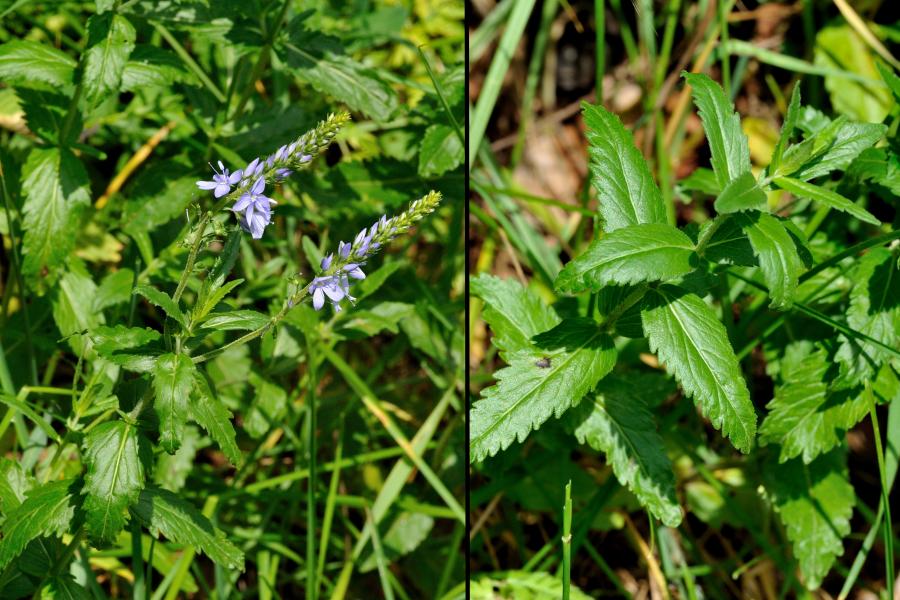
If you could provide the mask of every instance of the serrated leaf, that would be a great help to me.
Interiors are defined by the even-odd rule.
[[[215,313],[207,318],[202,325],[202,328],[226,331],[237,330],[255,330],[271,323],[272,318],[264,314],[251,310],[238,310],[220,313]]]
[[[798,81],[794,86],[791,98],[780,134],[772,155],[771,160],[767,168],[767,173],[775,173],[779,167],[785,149],[789,143],[799,117],[800,109],[800,85]]]
[[[750,171],[750,158],[748,140],[741,127],[739,115],[735,112],[734,107],[721,87],[706,75],[697,73],[683,73],[686,83],[691,86],[694,102],[697,107],[709,145],[712,164],[720,189],[724,190],[730,182],[746,172]]]
[[[188,416],[190,391],[193,385],[195,366],[189,357],[183,354],[170,354],[163,354],[157,359],[153,369],[153,385],[155,396],[153,407],[158,417],[160,434],[159,441],[163,449],[170,454],[174,454],[178,449]]]
[[[785,154],[785,158],[777,175],[788,175],[796,179],[807,181],[825,175],[834,170],[845,170],[861,152],[877,143],[888,129],[884,124],[854,123],[844,119],[837,119],[832,123],[833,129],[828,126],[816,133],[814,138],[809,138],[823,149],[812,159],[804,161],[802,165],[796,169],[785,169],[792,150],[800,146],[792,146]],[[826,145],[818,141],[818,135],[829,133]]]
[[[336,99],[353,109],[360,111],[381,122],[387,121],[398,107],[397,93],[384,81],[376,71],[365,66],[346,55],[333,52],[334,45],[322,36],[305,31],[283,45],[285,58],[295,75],[312,85],[315,89]]]
[[[775,177],[773,180],[776,185],[798,197],[808,199],[849,214],[865,222],[878,226],[882,223],[869,212],[846,198],[828,189],[796,179],[787,177]]]
[[[24,40],[16,40],[0,45],[0,79],[8,84],[27,87],[31,86],[36,82],[47,84],[55,88],[62,88],[72,83],[73,73],[77,63],[73,58],[47,44]]]
[[[678,181],[678,185],[686,191],[697,191],[712,196],[717,196],[721,191],[714,172],[711,169],[700,167],[693,171],[690,175]]]
[[[240,227],[235,227],[231,232],[207,277],[202,283],[193,314],[193,322],[200,322],[225,296],[229,291],[241,283],[241,279],[225,283],[226,278],[233,268],[239,252],[242,231]]]
[[[469,289],[471,294],[482,299],[485,304],[482,316],[493,332],[492,342],[501,352],[501,356],[505,357],[506,353],[532,348],[531,339],[536,335],[557,325],[561,320],[554,311],[542,301],[536,293],[513,279],[501,279],[484,273],[470,280]]]
[[[586,134],[590,147],[592,182],[598,193],[598,208],[603,224],[603,229],[607,234],[625,226],[649,223],[667,223],[666,211],[659,188],[655,182],[643,156],[634,143],[632,134],[626,130],[617,116],[600,106],[582,103],[582,110],[588,130]]]
[[[109,11],[90,17],[87,23],[88,37],[87,48],[84,54],[84,66],[82,74],[82,82],[89,102],[95,103],[112,93],[117,92],[121,83],[122,74],[129,56],[134,48],[136,34],[133,25],[123,16]]]
[[[855,283],[850,292],[850,304],[847,310],[847,323],[849,327],[894,348],[900,347],[900,271],[896,255],[886,248],[873,248],[860,259],[854,279]],[[842,343],[837,356],[849,369],[850,379],[857,382],[874,377],[877,366],[890,357],[883,349],[867,341],[842,335]]]
[[[104,277],[99,286],[94,297],[91,307],[93,311],[98,312],[111,306],[126,302],[130,299],[131,295],[132,286],[134,282],[134,272],[130,269],[124,268],[116,271]]]
[[[41,593],[42,600],[91,600],[92,597],[87,590],[78,583],[70,573],[53,576],[47,582]]]
[[[818,456],[843,443],[846,433],[868,413],[868,405],[859,389],[833,389],[833,377],[826,377],[826,373],[832,365],[827,353],[821,349],[806,357],[792,369],[785,368],[782,374],[783,383],[776,388],[774,398],[767,406],[769,413],[760,428],[760,440],[762,444],[778,444],[780,448],[779,463],[802,455],[803,462],[808,464]]]
[[[648,281],[657,281],[673,279],[692,271],[698,263],[694,250],[695,244],[686,234],[671,226],[664,224],[643,224],[624,227],[593,241],[583,253],[567,264],[557,277],[554,285],[558,292],[576,293],[588,289],[596,291],[606,286],[616,284],[623,285]]]
[[[443,124],[432,124],[425,132],[420,147],[418,167],[418,173],[423,177],[432,177],[440,175],[458,166],[464,159],[464,146],[453,128]]]
[[[24,262],[23,273],[34,283],[45,279],[48,284],[54,280],[56,271],[62,266],[73,250],[82,210],[90,203],[89,181],[83,165],[68,149],[52,148],[34,148],[29,155],[22,172],[23,181],[22,190],[26,197],[23,209],[25,233],[23,243]]]
[[[773,460],[769,462],[763,472],[766,482],[766,488],[771,496],[774,507],[786,529],[807,588],[811,590],[817,589],[833,565],[836,558],[843,554],[842,538],[850,533],[850,520],[855,502],[854,490],[848,479],[844,451],[835,450],[821,456],[808,465],[797,459],[780,464]]]
[[[186,319],[179,306],[168,294],[158,289],[148,285],[136,285],[132,291],[132,294],[136,294],[142,296],[154,305],[159,307],[170,317],[176,320],[182,327],[187,328]]]
[[[236,433],[231,422],[232,414],[228,409],[214,394],[207,381],[200,372],[196,372],[194,379],[195,383],[193,400],[190,406],[191,415],[192,419],[205,429],[210,436],[219,446],[232,465],[239,466],[243,460],[236,442]]]
[[[152,462],[152,455],[148,441],[140,433],[135,425],[119,420],[100,424],[89,432],[84,438],[84,456],[86,467],[84,490],[85,497],[83,505],[87,518],[86,525],[93,540],[101,543],[112,542],[125,525],[128,507],[136,501],[145,481],[144,465]]]
[[[750,209],[761,210],[767,206],[767,197],[764,191],[760,187],[750,171],[746,171],[728,183],[715,201],[714,206],[718,213],[731,213]]]
[[[652,350],[680,384],[686,395],[692,397],[716,429],[721,430],[736,448],[747,454],[751,448],[756,434],[756,416],[738,361],[730,344],[725,328],[710,307],[698,296],[671,285],[664,285],[646,294],[642,310],[642,322]]]
[[[553,329],[536,337],[534,348],[510,353],[507,360],[510,366],[495,373],[498,383],[482,392],[482,399],[474,403],[470,412],[470,445],[472,461],[476,462],[507,448],[515,441],[523,441],[531,431],[537,428],[552,416],[558,417],[582,399],[615,365],[616,353],[612,338],[601,330],[598,324],[591,319],[566,319]]]
[[[675,477],[661,437],[657,432],[656,423],[641,394],[628,381],[608,376],[598,386],[595,392],[567,413],[567,421],[578,441],[604,453],[619,482],[633,492],[642,505],[668,526],[677,527],[682,519],[682,513],[675,495]]]
[[[30,541],[40,536],[60,536],[67,531],[74,517],[78,492],[73,479],[50,482],[27,492],[26,499],[18,507],[8,513],[2,528],[2,538],[0,538],[0,571],[22,552]]]
[[[227,540],[224,533],[216,527],[191,504],[173,493],[160,488],[148,487],[141,492],[138,502],[131,509],[132,514],[138,518],[157,536],[160,532],[168,539],[177,543],[190,545],[201,551],[219,565],[231,569],[244,570],[244,554]]]
[[[774,216],[756,211],[748,211],[736,214],[732,218],[736,219],[747,236],[759,263],[760,269],[769,290],[770,306],[775,309],[786,310],[791,307],[799,276],[804,270],[804,265],[798,253],[795,243],[783,224]]]

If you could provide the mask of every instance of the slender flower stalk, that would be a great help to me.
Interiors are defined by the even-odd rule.
[[[362,268],[366,263],[367,259],[400,234],[404,233],[418,221],[435,210],[441,200],[441,193],[432,191],[423,197],[412,202],[407,210],[398,216],[388,219],[385,214],[369,228],[362,229],[356,236],[353,242],[340,241],[336,255],[330,254],[322,259],[320,266],[322,272],[307,286],[307,291],[311,295],[314,309],[321,310],[327,297],[336,313],[341,310],[340,302],[346,298],[352,303],[356,300],[350,293],[351,279],[360,280],[366,278]]]
[[[255,240],[261,238],[265,228],[272,220],[272,206],[277,203],[265,195],[265,187],[282,181],[298,170],[306,167],[331,144],[340,128],[351,119],[347,112],[330,115],[315,128],[303,134],[293,142],[282,146],[266,158],[255,157],[242,169],[231,172],[218,160],[219,171],[214,170],[213,181],[197,181],[199,189],[214,191],[214,196],[220,200],[216,206],[216,211],[230,204],[244,230],[250,233]]]

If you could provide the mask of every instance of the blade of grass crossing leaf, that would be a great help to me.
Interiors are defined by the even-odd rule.
[[[897,475],[898,461],[898,452],[900,452],[900,403],[890,402],[888,410],[886,452],[884,456],[886,479],[886,486],[882,488],[889,494]],[[845,600],[853,590],[856,582],[868,555],[874,544],[884,519],[885,507],[885,498],[883,493],[876,516],[851,567],[838,596],[838,600]]]
[[[456,499],[437,476],[431,468],[412,447],[408,439],[397,426],[367,385],[345,361],[331,349],[326,347],[322,349],[323,355],[341,374],[349,385],[372,413],[381,423],[394,440],[422,473],[429,483],[461,522],[465,522],[465,513]]]
[[[435,77],[430,64],[420,45],[417,49],[441,103],[443,108],[449,119],[461,143],[465,144],[465,137],[451,110],[441,86]]]
[[[189,68],[220,103],[225,103],[226,99],[224,95],[201,67],[171,33],[168,29],[158,22],[153,22],[153,25],[160,34],[172,47]]]
[[[517,0],[501,0],[485,17],[478,27],[468,38],[469,48],[469,58],[471,62],[477,62],[496,36],[497,32],[508,17]]]
[[[530,15],[534,6],[535,0],[518,0],[511,11],[511,15],[487,74],[470,122],[469,136],[469,172],[475,161],[471,158],[477,156],[479,148],[483,140],[490,116],[493,112],[500,90],[511,60],[519,43]]]

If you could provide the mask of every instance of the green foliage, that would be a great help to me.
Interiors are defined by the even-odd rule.
[[[159,420],[160,432],[160,444],[167,453],[174,454],[180,445],[188,415],[189,405],[189,396],[193,383],[195,368],[191,358],[185,355],[168,353],[158,357],[153,368],[154,410]]]
[[[61,480],[42,485],[27,492],[25,498],[20,505],[6,513],[6,518],[2,527],[3,536],[0,540],[0,569],[4,568],[23,551],[30,541],[41,536],[61,536],[69,527],[75,515],[79,490],[75,489],[77,481],[69,480]]]
[[[756,432],[756,415],[736,357],[731,349],[725,329],[712,309],[698,296],[673,286],[661,286],[647,296],[641,310],[643,326],[651,348],[674,376],[688,396],[692,397],[714,426],[730,438],[735,447],[745,453],[751,450]]]
[[[175,494],[164,489],[148,486],[140,494],[138,501],[131,508],[132,516],[139,519],[156,535],[161,534],[175,542],[192,546],[200,550],[218,564],[227,568],[244,570],[244,554],[227,540],[223,532],[215,527],[211,522],[192,505]]]
[[[149,442],[138,430],[136,426],[122,421],[115,421],[101,424],[84,437],[84,454],[87,471],[85,477],[83,509],[86,514],[86,525],[91,536],[100,543],[113,541],[124,526],[128,507],[135,502],[145,483],[145,465],[150,464],[151,454]]]
[[[584,103],[582,107],[590,144],[592,182],[599,195],[599,211],[605,233],[610,233],[620,228],[632,225],[667,222],[666,212],[660,192],[645,161],[633,142],[632,135],[625,129],[617,116],[600,107]]]
[[[772,462],[765,468],[766,488],[786,530],[808,589],[817,589],[835,561],[843,552],[842,538],[850,533],[850,520],[855,502],[854,491],[848,480],[844,453],[840,450],[835,450],[830,453],[821,456],[809,464],[797,459],[779,464]]]

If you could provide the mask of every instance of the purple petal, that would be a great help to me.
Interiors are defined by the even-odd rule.
[[[215,182],[205,181],[197,181],[196,184],[200,189],[207,190],[213,189],[219,185]]]
[[[260,194],[264,191],[265,185],[265,180],[262,178],[258,178],[255,182],[252,188],[251,192],[254,194]]]
[[[358,267],[348,272],[349,276],[355,279],[360,280],[365,279],[365,275],[363,271]]]
[[[345,292],[336,286],[332,285],[323,288],[326,295],[334,302],[338,302],[345,297]]]
[[[318,287],[313,291],[313,305],[314,309],[318,311],[323,307],[324,303],[324,294],[322,288]]]
[[[251,234],[254,239],[260,239],[263,235],[266,223],[262,216],[257,214],[251,221]]]
[[[322,258],[320,265],[321,269],[323,271],[328,269],[332,263],[333,258],[333,254],[329,254],[328,256]]]
[[[232,207],[232,211],[241,211],[245,209],[251,202],[251,198],[249,194],[243,194]]]
[[[226,183],[221,183],[216,186],[214,194],[215,197],[218,198],[225,195],[229,193],[231,187]]]
[[[243,171],[244,175],[249,178],[253,175],[253,172],[259,162],[259,158],[256,158],[252,161],[251,161]]]
[[[242,176],[242,170],[238,170],[228,176],[228,184],[232,185],[236,184],[240,180]]]

